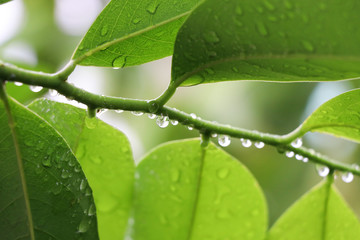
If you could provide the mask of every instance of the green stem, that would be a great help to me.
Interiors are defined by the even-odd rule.
[[[287,135],[278,135],[265,133],[239,128],[232,127],[228,125],[221,124],[198,118],[194,118],[189,114],[167,106],[163,106],[171,97],[175,92],[181,81],[176,81],[170,84],[169,87],[161,96],[154,100],[144,100],[98,95],[86,91],[66,82],[67,78],[75,68],[75,63],[71,62],[62,70],[56,73],[52,74],[31,71],[22,69],[12,65],[0,62],[0,79],[5,79],[9,81],[15,81],[54,89],[66,97],[77,101],[87,105],[92,109],[100,108],[111,109],[120,109],[130,111],[140,111],[148,113],[155,113],[159,115],[166,115],[171,119],[176,120],[185,125],[189,125],[198,130],[203,134],[209,134],[214,133],[228,135],[235,138],[242,138],[254,141],[261,141],[268,145],[274,146],[283,151],[292,151],[296,154],[306,157],[312,162],[321,164],[337,170],[350,172],[356,175],[360,176],[360,171],[354,167],[332,160],[313,151],[313,150],[305,148],[294,148],[290,143],[298,137],[302,136],[302,132],[299,127]]]

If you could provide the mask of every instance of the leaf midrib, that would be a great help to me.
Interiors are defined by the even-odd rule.
[[[94,48],[86,52],[78,57],[74,59],[74,55],[75,55],[77,51],[76,50],[72,58],[73,59],[75,64],[79,64],[82,61],[96,53],[111,46],[121,42],[140,35],[157,28],[177,20],[185,16],[186,16],[192,12],[192,10],[190,10],[161,22],[142,29],[138,31],[136,31],[127,35],[113,40],[105,43]]]
[[[26,213],[28,221],[29,232],[30,238],[31,240],[35,240],[34,227],[34,226],[30,205],[30,201],[27,188],[25,175],[20,148],[16,133],[15,124],[14,118],[13,118],[9,102],[3,84],[0,84],[1,85],[0,90],[0,97],[4,104],[4,106],[6,113],[8,117],[8,123],[12,137],[15,149],[17,164],[20,176],[23,195],[25,203]]]

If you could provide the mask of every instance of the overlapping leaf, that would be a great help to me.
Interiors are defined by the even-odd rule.
[[[173,60],[172,75],[172,80],[185,85],[232,80],[300,81],[321,81],[360,78],[360,32],[358,28],[360,6],[360,2],[356,0],[343,1],[339,0],[320,0],[315,2],[311,0],[283,0],[260,0],[246,1],[232,0],[226,1],[208,0],[193,11],[180,30],[176,40]]]
[[[79,164],[64,140],[55,130],[42,119],[35,114],[14,101],[10,100],[10,109],[5,107],[2,101],[0,101],[0,193],[0,239],[46,239],[98,239],[96,213],[91,190]]]
[[[205,150],[201,148],[199,139],[168,143],[156,149],[144,158],[137,168],[134,201],[134,222],[131,233],[133,239],[142,240],[150,240],[167,239],[171,240],[200,239],[263,239],[265,234],[267,219],[267,212],[264,197],[259,186],[249,171],[236,160],[212,144]]]
[[[330,134],[336,136],[341,137],[358,142],[360,142],[360,89],[356,89],[340,95],[330,100],[322,105],[310,115],[300,127],[296,130],[300,136],[309,131],[312,131]]]
[[[119,131],[96,118],[88,119],[86,115],[86,111],[69,105],[46,100],[37,100],[28,107],[40,115],[62,134],[74,152],[82,167],[93,190],[94,199],[96,204],[99,229],[99,234],[101,239],[122,239],[125,231],[132,199],[132,195],[134,178],[134,165],[130,145],[125,135]]]
[[[0,0],[0,5],[11,1],[12,0]]]
[[[176,35],[178,30],[191,10],[200,0],[144,0],[140,1],[118,0],[112,0],[95,21],[84,38],[74,54],[73,59],[81,59],[86,56],[88,56],[79,63],[82,65],[89,65],[109,67],[122,67],[136,65],[159,59],[172,54]]]
[[[344,201],[334,187],[333,187],[328,183],[322,183],[321,185],[316,187],[303,197],[289,209],[284,214],[275,224],[270,230],[268,235],[267,240],[283,240],[287,239],[296,240],[310,239],[315,240],[346,239],[360,239],[360,225],[357,218]]]

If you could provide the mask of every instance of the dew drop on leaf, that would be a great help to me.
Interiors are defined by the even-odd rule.
[[[151,119],[155,119],[156,118],[156,114],[150,113],[152,114],[148,114],[148,118]]]
[[[306,157],[304,157],[302,161],[305,163],[306,163],[310,160]]]
[[[93,204],[91,204],[88,210],[88,216],[91,216],[95,215],[96,211],[95,205]]]
[[[86,180],[82,179],[80,184],[79,188],[81,192],[84,192],[87,186],[87,184]]]
[[[87,217],[83,217],[79,225],[78,230],[79,233],[84,233],[88,231],[89,227],[90,227],[89,223],[88,219],[89,220]]]
[[[42,165],[45,167],[51,167],[51,162],[49,156],[45,156],[42,160]]]
[[[217,171],[217,175],[219,179],[224,179],[228,177],[229,173],[230,172],[228,168],[222,168],[218,170]]]
[[[104,25],[101,30],[101,34],[100,32],[101,36],[105,36],[108,32],[108,25]]]
[[[22,86],[24,84],[21,82],[15,82],[13,83],[17,86]]]
[[[212,31],[211,31],[204,33],[203,36],[206,42],[211,43],[216,43],[220,42],[220,40],[216,33]]]
[[[125,111],[121,109],[119,109],[114,111],[117,113],[123,113]]]
[[[171,172],[171,181],[174,182],[178,182],[180,178],[180,171],[177,169],[173,169]]]
[[[44,88],[41,86],[31,86],[29,87],[32,92],[39,92]]]
[[[85,126],[86,124],[87,128],[92,129],[96,128],[98,124],[98,120],[94,117],[92,118],[86,117],[85,120]]]
[[[303,160],[303,156],[299,154],[296,154],[295,157],[295,159],[300,161]]]
[[[133,24],[137,24],[141,22],[141,18],[134,18],[132,21]]]
[[[302,41],[302,44],[306,51],[307,50],[309,52],[314,52],[314,48],[312,44],[310,42],[306,41]]]
[[[268,32],[263,22],[257,22],[256,27],[258,31],[260,34],[260,35],[265,36],[269,35],[268,34]]]
[[[155,101],[149,101],[148,104],[149,104],[148,109],[150,113],[156,113],[159,109],[159,104]]]
[[[319,176],[321,177],[325,177],[330,173],[330,169],[326,166],[320,165],[316,165],[316,169]]]
[[[254,145],[256,148],[260,149],[264,147],[265,146],[264,142],[260,142],[262,141],[258,142],[255,142]]]
[[[55,185],[52,189],[52,193],[55,195],[57,195],[61,193],[62,189],[62,184],[58,182],[57,181]]]
[[[292,142],[291,145],[292,146],[295,148],[300,148],[301,147],[303,143],[301,138],[298,138]]]
[[[119,55],[118,57],[114,58],[112,62],[112,66],[116,69],[123,68],[126,64],[126,57],[128,56]]]
[[[191,126],[187,126],[188,130],[192,131],[194,128]]]
[[[151,14],[155,14],[159,6],[159,2],[158,4],[157,1],[154,0],[149,2],[151,3],[146,7],[146,11]]]
[[[59,95],[57,91],[53,89],[51,89],[50,88],[49,93],[51,97],[55,97]]]
[[[349,183],[353,181],[354,177],[354,175],[350,172],[347,172],[343,173],[341,177],[342,179],[345,183]]]
[[[218,140],[219,145],[223,147],[226,147],[230,145],[231,141],[230,137],[227,135],[219,135]]]

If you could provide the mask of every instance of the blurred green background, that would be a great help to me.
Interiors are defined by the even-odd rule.
[[[179,89],[168,105],[190,113],[194,113],[204,119],[212,120],[238,127],[278,134],[286,134],[298,126],[313,110],[332,97],[358,86],[359,82],[299,83],[269,83],[245,81],[211,84]],[[53,72],[61,68],[70,58],[78,43],[98,14],[108,1],[102,0],[15,0],[0,6],[0,59],[29,69]],[[232,139],[231,145],[225,149],[247,166],[258,180],[267,198],[269,209],[269,220],[271,225],[282,212],[304,193],[321,180],[312,163],[307,163],[287,158],[271,146],[260,150],[254,147],[244,148],[239,139]],[[70,76],[69,81],[80,87],[92,92],[106,95],[145,99],[155,98],[165,90],[170,80],[171,57],[139,66],[122,69],[111,69],[91,67],[77,67],[74,73]],[[128,137],[133,148],[134,159],[138,162],[145,153],[159,144],[171,140],[198,137],[198,131],[190,131],[184,126],[170,126],[164,129],[159,128],[154,122],[145,115],[137,117],[128,112],[118,113],[107,111],[99,117],[124,132]],[[339,161],[360,164],[358,144],[319,134],[307,134],[303,140],[305,146],[311,147]],[[8,83],[7,88],[10,94],[24,104],[28,104],[34,99],[42,96],[59,101],[74,103],[61,96],[53,97],[45,89],[37,93],[31,92],[27,86],[16,86],[12,83]],[[335,183],[357,215],[360,216],[360,182],[357,176],[351,184],[342,183],[340,174]]]

